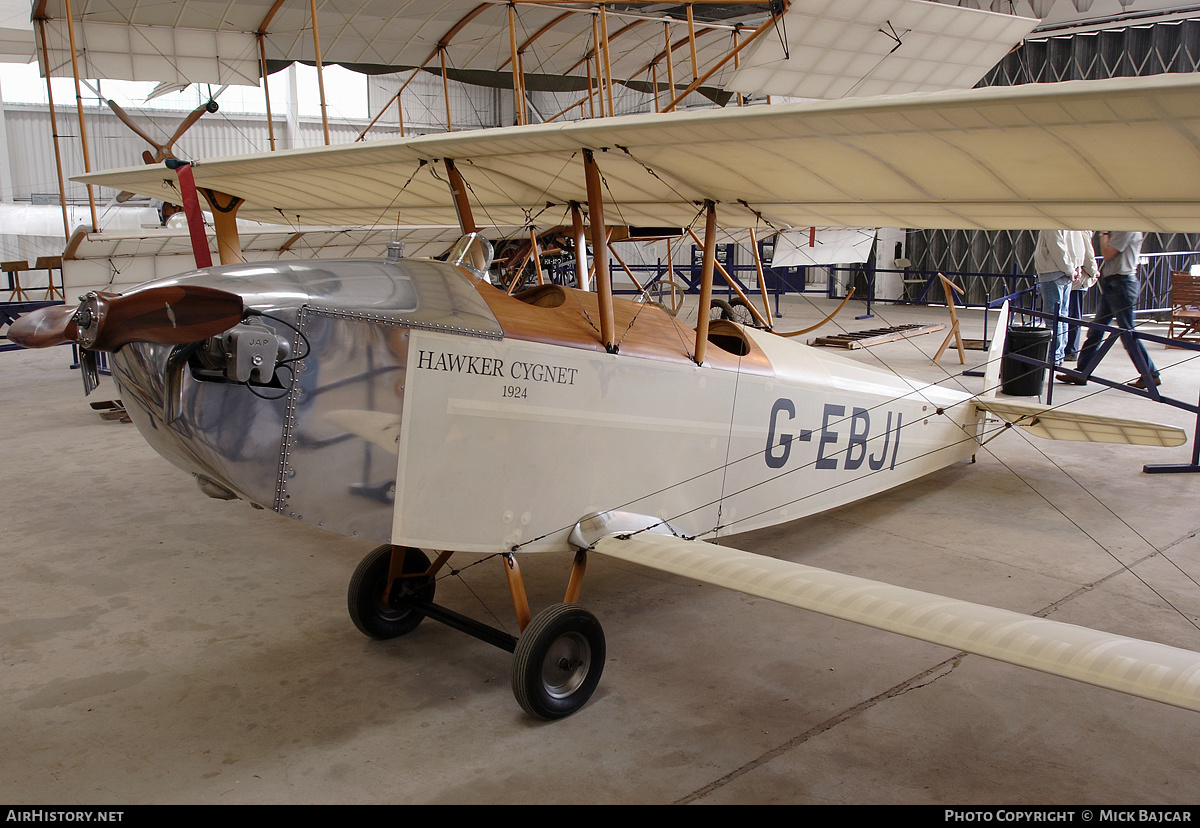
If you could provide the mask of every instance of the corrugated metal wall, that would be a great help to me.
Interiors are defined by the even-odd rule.
[[[5,201],[29,201],[40,195],[57,201],[58,189],[49,107],[40,104],[8,104],[3,107],[8,143],[7,159],[12,189],[0,194]],[[175,145],[175,155],[187,159],[237,155],[271,150],[270,135],[265,115],[219,112],[204,115]],[[85,106],[85,123],[92,170],[140,165],[148,144],[129,130],[108,107]],[[445,131],[446,113],[440,77],[421,75],[404,91],[405,125],[407,135]],[[499,125],[501,91],[449,83],[453,124],[456,130]],[[60,103],[55,107],[68,203],[87,203],[86,189],[68,179],[85,171],[76,107]],[[320,145],[325,141],[320,116],[307,116],[288,122],[282,102],[273,101],[273,122],[277,149]],[[151,136],[165,141],[188,113],[125,107],[126,111],[138,127]],[[368,87],[372,112],[389,100],[408,75],[373,76]],[[356,140],[368,123],[366,119],[333,119],[330,123],[330,143],[347,143]],[[368,139],[391,137],[397,133],[394,103],[391,116],[386,116],[369,132]]]
[[[1191,20],[1027,41],[1011,53],[980,82],[979,86],[1011,85],[1200,71],[1200,21]],[[966,272],[1032,272],[1037,227],[1026,231],[971,231],[909,230],[907,238],[907,253],[915,269]],[[1200,234],[1147,234],[1143,246],[1144,253],[1198,250]],[[982,299],[982,295],[971,297],[974,302]],[[1077,228],[1099,230],[1106,228]]]

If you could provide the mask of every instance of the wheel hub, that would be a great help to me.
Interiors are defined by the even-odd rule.
[[[556,639],[550,647],[543,663],[542,678],[547,693],[554,698],[564,698],[570,695],[580,687],[587,676],[591,655],[591,649],[585,637],[575,633],[567,633]]]

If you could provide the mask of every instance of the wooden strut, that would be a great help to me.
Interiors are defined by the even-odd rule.
[[[397,92],[381,107],[379,112],[357,136],[354,142],[360,142],[364,140],[365,136],[384,114],[391,103],[395,100],[400,116],[399,120],[400,136],[404,138],[403,118],[401,96],[409,84],[439,52],[435,49],[420,66],[416,67]]]
[[[242,263],[244,259],[236,223],[236,213],[245,200],[238,197],[214,191],[208,188],[200,188],[200,192],[205,198],[211,209],[217,238],[219,258],[222,265]]]
[[[54,151],[56,164],[64,232],[64,239],[69,241],[71,236],[71,229],[69,221],[58,129],[54,102],[52,90],[50,66],[45,33],[45,20],[40,17],[36,19],[39,29],[44,63],[46,67],[46,86],[53,137]]]
[[[324,143],[327,147],[331,144],[323,77],[323,68],[317,17],[316,0],[310,0],[311,15],[316,66],[324,136]]]
[[[620,256],[615,247],[610,246],[609,250],[621,266],[639,292],[645,295],[645,289],[633,273],[629,267]]]
[[[467,195],[467,188],[464,180],[458,170],[453,159],[442,159],[447,173],[449,184],[461,230],[464,235],[477,232],[477,226],[473,219],[473,215]]]
[[[688,29],[688,39],[690,48],[690,52],[693,82],[698,78],[698,62],[696,46],[696,36],[693,9],[690,3],[686,7],[686,14]]]
[[[613,82],[610,57],[610,47],[608,35],[606,5],[600,4],[600,23],[603,42],[603,52],[604,72],[609,116],[615,115],[615,108],[613,90]]]
[[[700,308],[696,329],[695,352],[695,363],[703,364],[706,349],[710,318],[709,309],[711,305],[715,258],[715,248],[717,228],[715,202],[706,199],[705,203],[706,219],[705,236],[703,244],[702,275],[701,279]]]
[[[523,632],[532,618],[525,589],[518,564],[515,557],[512,553],[505,553],[501,557],[513,602],[519,629]]]
[[[588,60],[586,65],[587,67],[587,81],[588,93],[586,101],[588,105],[589,117],[596,117],[593,86],[592,67],[592,61]],[[574,107],[570,107],[561,112],[550,120],[554,120]]]
[[[596,68],[596,98],[599,103],[599,117],[605,117],[604,94],[604,77],[602,69],[602,64],[598,15],[593,13],[592,19],[593,39],[593,56]]]
[[[76,95],[76,104],[85,172],[91,173],[90,155],[84,116],[77,57],[76,44],[73,25],[73,14],[70,0],[65,0],[65,9],[71,56],[72,69]],[[86,184],[93,232],[99,232],[99,228],[94,195],[94,187],[90,184]],[[48,74],[50,69],[48,64],[46,70]]]
[[[381,601],[386,604],[395,581],[405,577],[413,577],[434,578],[449,560],[454,553],[450,551],[441,551],[425,572],[406,576],[403,571],[406,547],[393,545],[389,562],[389,573],[384,585],[384,590]]]
[[[754,230],[750,228],[750,245],[752,254],[756,268],[756,272],[762,300],[765,315],[770,319],[771,313],[770,304],[766,286],[764,269]]]
[[[734,67],[735,73],[740,67],[738,49],[738,44],[740,29],[735,28],[733,35],[734,53]],[[745,106],[745,99],[743,93],[737,92],[737,104],[740,108]],[[764,292],[764,300],[765,298],[765,290]]]
[[[447,132],[453,132],[448,87],[448,81],[446,71],[445,47],[439,45],[438,55],[439,53],[441,71],[443,86],[444,100],[446,112],[447,126]]]
[[[259,49],[260,69],[265,100],[268,124],[269,142],[271,151],[276,151],[276,142],[273,125],[273,118],[270,98],[265,46],[265,32],[255,33]]]
[[[514,103],[516,123],[521,126],[526,124],[524,93],[522,87],[522,76],[519,72],[519,61],[516,37],[515,3],[509,2],[508,7],[508,15],[512,72]]]
[[[566,591],[563,599],[563,603],[579,603],[586,568],[587,550],[578,550],[575,555]]]
[[[541,253],[538,243],[536,228],[530,227],[530,236],[531,246],[530,253],[534,268],[537,280],[539,286],[546,284],[540,261]]]
[[[665,55],[668,78],[668,87],[670,91],[669,99],[675,95],[675,77],[672,54],[672,45],[670,35],[670,24],[664,21]],[[667,111],[669,106],[658,111]]]
[[[695,78],[684,90],[667,104],[663,111],[673,111],[678,104],[731,60],[735,59],[738,54],[763,34],[772,29],[779,18],[785,13],[787,7],[785,3],[783,8],[774,14],[748,37],[737,44],[735,48],[712,66],[709,70],[699,77]]]
[[[577,283],[577,287],[582,290],[588,291],[592,290],[588,262],[587,264],[586,236],[582,216],[581,205],[573,200],[570,204],[572,219],[572,228],[575,247]]]
[[[489,2],[481,2],[461,18],[439,39],[434,48],[422,63],[413,72],[393,97],[381,107],[380,112],[357,137],[355,141],[361,141],[394,99],[401,109],[400,97],[406,87],[429,63],[435,57],[440,57],[444,91],[447,105],[447,128],[450,130],[448,90],[445,75],[445,62],[444,51],[458,34],[478,16],[493,7]],[[271,14],[272,15],[285,0],[277,0]],[[403,120],[401,112],[400,120],[401,136],[403,138]],[[267,26],[265,20],[261,28]]]
[[[533,259],[538,286],[546,284],[540,263],[540,251],[537,240],[537,232],[532,226],[530,232],[531,245],[522,257],[518,265],[512,269],[513,276],[506,291],[507,295],[512,296],[519,290],[523,281],[521,275],[526,265]]]
[[[608,259],[607,244],[603,214],[603,205],[600,174],[592,150],[583,150],[590,227],[593,247],[593,259],[595,263],[595,280],[599,297],[600,330],[603,344],[609,353],[616,353],[615,320],[611,279],[607,265]]]
[[[517,639],[503,631],[478,622],[431,602],[421,602],[418,609],[426,616],[513,653]],[[392,545],[388,573],[380,599],[383,604],[387,603],[397,581],[410,578],[435,579],[454,553],[449,551],[442,551],[424,572],[405,574],[403,569],[407,551],[405,547]],[[512,598],[519,631],[524,632],[532,619],[526,591],[516,556],[510,552],[500,555]],[[587,554],[584,549],[575,553],[563,603],[579,603],[586,569]]]

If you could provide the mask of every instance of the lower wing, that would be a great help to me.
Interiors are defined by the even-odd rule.
[[[855,577],[699,541],[648,532],[607,535],[590,546],[600,554],[831,616],[1190,710],[1200,711],[1200,653],[1104,632]]]

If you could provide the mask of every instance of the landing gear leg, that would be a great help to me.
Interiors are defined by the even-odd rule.
[[[357,629],[375,639],[392,639],[413,631],[426,616],[514,654],[511,676],[514,695],[523,709],[532,717],[546,721],[566,717],[579,710],[589,700],[600,680],[605,660],[605,637],[596,616],[574,603],[580,597],[587,553],[577,552],[563,603],[556,604],[531,617],[525,589],[515,555],[505,554],[503,560],[521,634],[517,637],[434,603],[435,576],[451,555],[443,552],[431,567],[429,558],[419,549],[383,544],[365,557],[354,573],[348,591],[348,610]]]
[[[516,644],[511,676],[514,695],[521,706],[531,717],[544,720],[563,718],[577,711],[587,702],[599,683],[605,661],[605,640],[601,626],[595,616],[575,603],[580,595],[586,562],[586,552],[580,551],[575,557],[564,603],[556,604],[531,618],[523,584],[514,555],[505,555],[505,566],[521,632]]]

